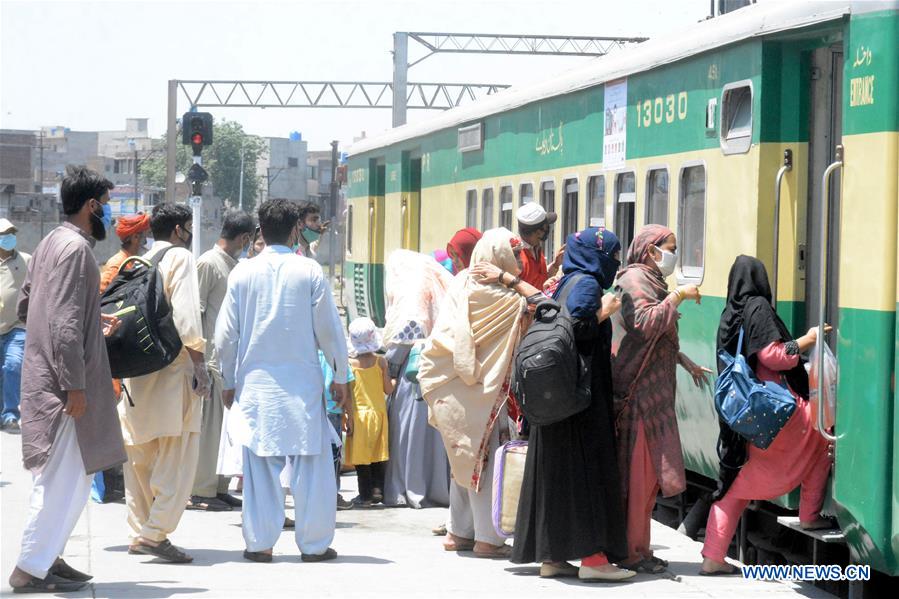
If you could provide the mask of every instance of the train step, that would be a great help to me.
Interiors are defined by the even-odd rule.
[[[779,524],[824,543],[845,543],[845,535],[839,528],[811,530],[806,530],[801,527],[798,516],[781,516],[776,519]]]

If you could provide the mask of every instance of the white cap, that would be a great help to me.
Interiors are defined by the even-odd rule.
[[[557,219],[557,214],[553,212],[548,212],[539,204],[535,202],[529,202],[518,208],[517,219],[520,224],[531,226],[540,224],[545,221],[550,224],[554,223]]]
[[[0,234],[13,233],[17,232],[17,228],[12,222],[5,218],[0,218]]]

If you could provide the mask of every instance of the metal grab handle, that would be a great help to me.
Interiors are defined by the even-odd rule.
[[[773,270],[771,278],[772,294],[771,303],[776,312],[778,275],[779,253],[779,228],[781,196],[781,186],[783,178],[787,171],[791,171],[793,166],[792,153],[791,149],[784,150],[784,161],[776,176],[775,189],[775,193],[773,251]]]
[[[835,155],[836,161],[829,165],[822,175],[821,218],[820,241],[820,288],[818,338],[819,343],[824,343],[824,325],[826,313],[827,287],[826,277],[827,273],[828,227],[830,184],[831,175],[843,166],[843,145],[837,145]],[[818,430],[824,439],[832,443],[836,442],[837,438],[826,431],[824,425],[824,398],[823,394],[824,386],[824,364],[825,352],[819,350],[817,364],[818,369],[817,392],[818,399],[817,416]]]

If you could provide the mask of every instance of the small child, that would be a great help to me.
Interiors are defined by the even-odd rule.
[[[318,354],[324,380],[324,397],[329,421],[339,438],[345,432],[352,434],[351,422],[347,420],[347,414],[337,405],[332,396],[331,389],[334,379],[334,370],[328,362],[323,352],[319,349]],[[332,453],[334,461],[335,473],[337,484],[337,510],[344,510],[352,509],[353,504],[342,497],[339,492],[340,488],[342,460],[342,448],[332,443]],[[352,390],[354,379],[352,368],[349,368],[348,385]]]
[[[352,412],[350,416],[352,423],[347,438],[345,459],[347,464],[355,466],[360,494],[353,500],[354,504],[364,507],[383,502],[383,490],[386,462],[389,458],[388,447],[388,418],[385,396],[393,392],[394,382],[389,378],[387,361],[374,353],[381,348],[381,338],[373,321],[368,318],[358,318],[349,325],[350,341],[356,356],[349,361],[354,376]]]

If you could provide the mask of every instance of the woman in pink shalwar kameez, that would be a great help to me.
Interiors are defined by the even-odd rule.
[[[684,464],[675,411],[676,369],[678,363],[689,372],[697,385],[702,385],[709,370],[695,364],[679,350],[677,323],[681,301],[689,300],[701,301],[697,285],[683,285],[670,292],[665,278],[673,273],[676,260],[676,238],[672,231],[660,225],[647,225],[639,231],[629,249],[626,267],[618,274],[616,290],[623,306],[613,320],[616,336],[624,335],[616,345],[613,340],[612,370],[619,464],[627,514],[628,558],[618,565],[642,572],[659,573],[665,570],[667,562],[653,556],[650,546],[650,527],[652,512],[658,490],[666,497],[680,494],[686,487]]]
[[[724,560],[742,512],[751,500],[773,499],[790,491],[801,484],[799,517],[801,525],[808,530],[827,526],[831,523],[820,516],[830,464],[827,443],[815,429],[808,396],[808,379],[800,354],[813,346],[817,340],[817,327],[810,329],[807,334],[795,340],[771,306],[771,293],[766,271],[762,262],[749,256],[738,256],[729,275],[727,304],[721,318],[717,346],[733,355],[736,351],[740,329],[744,331],[743,351],[758,379],[787,385],[797,402],[796,411],[768,448],[763,450],[748,443],[722,423],[719,444],[721,471],[717,499],[710,510],[702,554],[704,558],[701,574],[708,575],[740,572]]]

